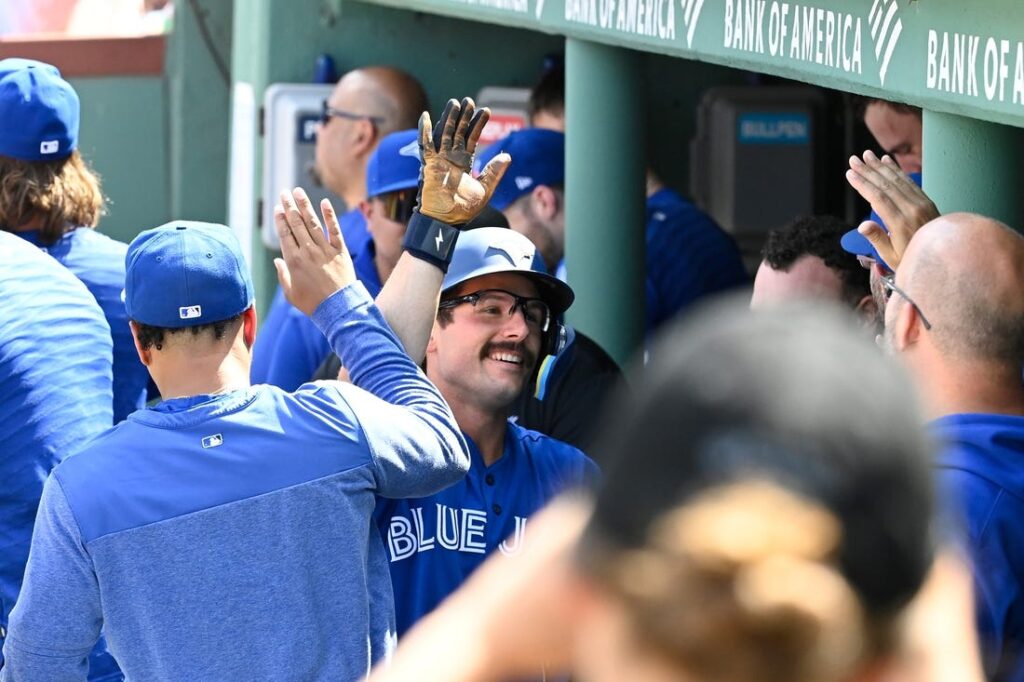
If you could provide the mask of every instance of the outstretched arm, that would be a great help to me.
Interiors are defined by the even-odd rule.
[[[423,112],[419,122],[419,141],[421,161],[421,178],[417,208],[410,222],[403,246],[406,250],[376,300],[377,305],[412,359],[418,363],[423,359],[437,309],[442,280],[459,233],[454,229],[475,217],[488,202],[510,162],[508,154],[498,154],[475,179],[470,173],[479,137],[491,114],[487,108],[477,110],[472,99],[464,98],[461,103],[450,99],[436,126],[432,126],[429,113]]]

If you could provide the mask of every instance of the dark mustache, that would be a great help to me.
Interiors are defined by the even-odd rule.
[[[528,366],[533,366],[536,362],[537,358],[535,353],[530,350],[523,342],[493,342],[484,347],[483,357],[486,357],[496,351],[506,351],[518,353],[522,355],[524,360],[524,364]]]

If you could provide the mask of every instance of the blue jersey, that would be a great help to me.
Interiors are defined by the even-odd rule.
[[[352,254],[354,267],[357,277],[364,285],[372,297],[376,298],[382,289],[382,285],[375,261],[375,246],[372,239],[365,242],[361,250]]]
[[[0,411],[4,415],[0,422],[0,642],[20,589],[38,505],[47,473],[60,461],[112,425],[112,345],[109,328],[96,301],[82,283],[56,261],[22,239],[0,231]],[[120,678],[115,662],[100,649],[91,659],[92,679]]]
[[[510,554],[519,552],[528,533],[528,518],[564,489],[594,482],[598,468],[589,458],[572,446],[509,423],[502,457],[487,467],[473,441],[467,438],[471,459],[470,473],[456,484],[429,497],[402,500],[380,499],[375,512],[375,519],[386,546],[394,595],[398,632],[400,636],[463,583],[490,553],[497,551]]]
[[[648,197],[646,212],[646,249],[647,253],[646,308],[646,327],[648,333],[675,316],[701,297],[746,284],[749,279],[736,243],[712,219],[672,190],[665,188]]]
[[[88,228],[80,227],[66,233],[52,245],[42,246],[37,231],[15,233],[39,246],[67,268],[84,284],[95,298],[108,322],[113,340],[113,411],[115,423],[122,421],[129,414],[145,405],[149,378],[148,371],[139,359],[128,323],[127,313],[122,297],[125,281],[125,257],[127,245]]]
[[[955,414],[932,421],[931,429],[942,445],[937,462],[940,490],[954,503],[961,517],[967,554],[973,566],[977,623],[987,679],[1002,682],[1024,682],[1024,527],[1021,522],[1024,515],[1024,417],[988,414]]]
[[[130,680],[361,679],[393,644],[393,612],[383,543],[371,520],[377,495],[408,497],[429,495],[461,479],[470,465],[465,443],[443,398],[406,354],[358,282],[327,299],[316,311],[316,320],[346,364],[355,385],[327,382],[308,384],[293,394],[265,384],[221,394],[174,399],[135,413],[56,468],[45,485],[20,601],[13,611],[0,681],[83,679],[84,657],[103,623],[110,648]]]
[[[278,286],[266,317],[261,326],[255,342],[250,376],[253,383],[268,383],[290,391],[311,379],[319,366],[330,354],[330,346],[322,333],[310,319],[287,301],[282,289]],[[356,209],[341,215],[340,220],[343,237],[351,253],[355,254],[361,251],[364,243],[369,237],[362,214]]]

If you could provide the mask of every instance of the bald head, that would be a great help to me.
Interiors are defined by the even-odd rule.
[[[949,359],[995,363],[1011,368],[1019,368],[1024,358],[1024,237],[999,221],[974,214],[954,213],[937,218],[917,232],[907,249],[899,269],[898,278],[933,326],[930,332],[936,347]]]
[[[353,70],[347,73],[339,80],[327,101],[329,107],[340,113],[331,116],[318,127],[315,153],[317,172],[322,183],[344,199],[346,206],[351,209],[366,198],[365,174],[367,161],[382,137],[392,132],[416,127],[420,114],[428,108],[426,95],[420,83],[407,73],[391,67],[373,66]]]
[[[428,109],[427,96],[421,84],[413,76],[396,68],[384,66],[371,66],[350,71],[339,80],[335,90],[346,100],[363,105],[365,112],[383,119],[379,126],[381,136],[397,131],[415,127],[422,112]]]

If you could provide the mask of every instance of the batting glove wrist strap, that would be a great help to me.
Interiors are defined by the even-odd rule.
[[[409,222],[403,241],[403,249],[415,257],[428,262],[438,267],[443,272],[447,272],[458,236],[459,230],[447,224],[423,215],[416,209]]]

